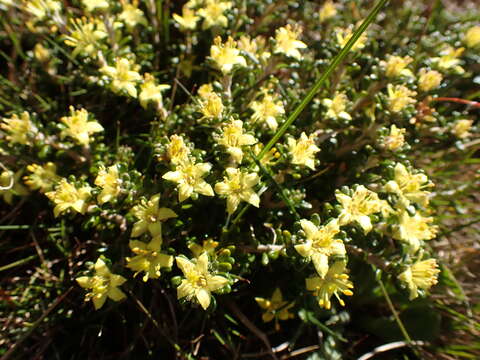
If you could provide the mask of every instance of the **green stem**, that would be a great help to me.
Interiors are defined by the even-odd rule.
[[[34,259],[35,258],[37,258],[37,255],[33,255],[28,257],[11,263],[0,267],[0,272],[3,271],[10,269],[28,262]]]
[[[309,104],[325,81],[336,68],[344,59],[350,50],[366,29],[373,21],[378,13],[388,0],[380,0],[360,26],[353,34],[353,35],[347,43],[337,55],[333,59],[325,71],[310,90],[302,101],[291,114],[278,130],[273,137],[262,150],[258,156],[258,159],[261,160],[265,154],[269,151],[284,134],[289,127],[298,117],[308,104]]]
[[[419,355],[414,347],[413,348],[414,343],[409,335],[395,308],[387,291],[381,279],[379,277],[378,281],[381,288],[383,294],[391,311],[400,330],[404,338],[408,344],[412,349],[412,350],[419,359]]]

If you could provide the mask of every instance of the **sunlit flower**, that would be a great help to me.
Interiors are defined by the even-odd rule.
[[[202,27],[204,30],[216,26],[227,27],[228,23],[228,19],[224,14],[225,11],[232,8],[232,2],[228,1],[214,0],[206,0],[204,6],[198,10],[197,14],[204,19]]]
[[[196,163],[189,161],[181,163],[176,166],[175,171],[170,171],[163,175],[163,179],[177,183],[178,197],[178,201],[182,202],[194,194],[201,194],[205,196],[215,196],[212,187],[202,178],[210,172],[212,166],[208,163]]]
[[[44,20],[48,16],[57,13],[61,10],[61,2],[57,0],[29,0],[25,2],[25,10],[35,17],[39,20]]]
[[[426,175],[422,173],[415,173],[409,172],[407,168],[401,163],[397,163],[394,170],[394,180],[389,181],[385,186],[386,191],[396,193],[400,198],[400,200],[404,207],[408,207],[411,201],[417,203],[425,207],[428,205],[430,192],[423,189],[433,186]]]
[[[194,243],[189,243],[188,247],[196,258],[200,256],[201,254],[205,252],[209,255],[213,256],[215,254],[215,250],[218,246],[220,244],[216,241],[211,240],[213,239],[206,239],[208,240],[204,240],[202,245],[201,245]]]
[[[144,15],[143,11],[138,8],[138,0],[133,0],[133,2],[129,3],[124,0],[122,3],[122,7],[123,9],[118,18],[125,23],[127,27],[132,28],[139,24],[147,26],[147,21]]]
[[[332,100],[327,98],[322,100],[322,104],[327,107],[327,111],[326,116],[329,118],[335,119],[352,120],[351,116],[345,111],[349,100],[344,92],[336,92]]]
[[[85,185],[80,188],[77,188],[72,184],[63,178],[54,190],[45,194],[51,201],[55,203],[54,212],[54,216],[57,217],[62,213],[71,208],[75,211],[81,214],[85,213],[88,205],[87,201],[91,196],[91,186]]]
[[[393,238],[407,243],[412,248],[412,252],[416,252],[420,247],[421,241],[434,239],[437,232],[437,227],[430,225],[433,221],[433,217],[424,217],[417,211],[414,216],[410,216],[407,211],[404,211],[399,215],[399,224],[394,226],[393,234]]]
[[[98,258],[94,266],[95,272],[93,276],[82,276],[75,279],[81,287],[87,289],[91,289],[91,291],[86,294],[85,301],[92,300],[96,310],[100,309],[104,304],[107,298],[107,297],[115,301],[119,301],[125,298],[126,296],[118,287],[127,281],[122,276],[111,273],[104,261],[100,258]]]
[[[258,36],[255,38],[251,38],[247,35],[242,35],[237,42],[237,45],[239,49],[247,53],[251,57],[258,61],[264,61],[270,58],[271,54],[266,48],[266,40],[263,36]]]
[[[412,300],[418,297],[419,289],[424,290],[430,289],[433,285],[437,284],[437,276],[440,271],[437,264],[435,259],[426,259],[428,260],[418,261],[412,265],[408,266],[406,270],[399,275],[398,278],[407,285],[410,292],[409,300]]]
[[[257,122],[265,123],[271,130],[275,131],[278,126],[277,117],[284,114],[285,112],[284,106],[280,100],[278,100],[278,96],[265,93],[262,100],[252,102],[250,107],[254,112],[251,118],[252,122]]]
[[[84,17],[71,20],[71,34],[65,37],[65,44],[75,48],[72,53],[74,57],[79,54],[83,54],[92,57],[96,57],[96,52],[100,46],[99,42],[108,36],[104,24],[97,20],[89,19]]]
[[[353,35],[352,27],[351,26],[347,28],[337,28],[336,31],[336,37],[338,45],[342,48],[345,46]],[[364,48],[367,40],[367,34],[368,33],[364,32],[362,34],[354,44],[351,49],[351,51],[353,51],[360,50]]]
[[[42,63],[46,63],[50,60],[52,55],[49,49],[45,48],[41,43],[37,43],[33,49],[33,53],[36,59]]]
[[[405,138],[404,136],[406,132],[406,129],[402,128],[397,128],[395,124],[394,124],[390,126],[390,131],[389,135],[385,136],[382,144],[384,148],[391,151],[395,151],[402,147],[403,146],[405,142]]]
[[[195,15],[195,11],[191,9],[187,6],[183,6],[182,11],[182,16],[179,15],[174,13],[172,16],[175,21],[180,25],[180,29],[183,30],[194,30],[200,17]]]
[[[128,59],[124,58],[118,58],[115,63],[115,67],[109,66],[105,66],[100,69],[101,72],[106,75],[112,80],[111,85],[112,90],[117,93],[124,91],[132,97],[137,98],[137,93],[136,84],[142,80],[142,76],[137,71],[138,66],[131,63]]]
[[[159,207],[160,194],[156,194],[147,201],[143,198],[140,203],[132,208],[131,212],[138,220],[133,226],[131,237],[138,237],[148,231],[153,238],[162,238],[162,222],[171,218],[177,217],[177,214],[169,208]]]
[[[463,139],[471,136],[472,134],[468,131],[471,130],[473,124],[473,120],[465,119],[461,119],[454,122],[456,123],[453,124],[451,132],[457,137],[461,139]]]
[[[45,192],[51,191],[55,184],[59,183],[60,177],[56,173],[56,166],[53,162],[49,162],[43,165],[33,164],[27,166],[27,170],[32,173],[23,177],[25,184],[32,190],[38,190],[42,193],[47,193]]]
[[[302,49],[307,48],[307,45],[298,39],[302,31],[299,26],[292,27],[289,23],[287,25],[276,30],[275,38],[276,42],[274,52],[276,53],[280,53],[298,60],[301,60],[302,56],[298,49]]]
[[[7,132],[7,140],[12,143],[16,143],[24,145],[32,145],[33,138],[37,135],[38,131],[37,127],[33,123],[30,118],[29,113],[25,111],[21,114],[20,118],[14,113],[11,118],[2,118],[1,128]]]
[[[99,10],[105,10],[109,8],[109,1],[107,0],[81,0],[86,9],[90,12],[92,12],[98,9]]]
[[[337,190],[335,194],[337,201],[342,205],[342,210],[339,216],[339,225],[345,225],[353,222],[357,222],[366,234],[372,229],[372,224],[369,216],[375,213],[382,212],[384,207],[386,206],[384,201],[379,199],[378,195],[376,193],[369,190],[364,185],[358,185],[355,190],[352,196],[349,196]]]
[[[122,181],[119,177],[117,165],[113,165],[105,169],[105,166],[101,166],[97,176],[94,183],[102,189],[101,193],[98,195],[97,199],[100,205],[110,201],[116,198],[120,194],[121,190],[121,185]]]
[[[75,110],[73,106],[70,106],[70,111],[71,115],[63,117],[59,120],[66,126],[61,132],[61,136],[68,136],[75,140],[79,144],[84,146],[88,146],[90,142],[90,135],[104,130],[102,126],[98,122],[94,120],[88,121],[89,114],[86,109]]]
[[[465,42],[466,46],[472,48],[477,46],[480,45],[480,26],[477,25],[470,28],[469,28],[465,34],[463,41]]]
[[[307,278],[306,281],[306,290],[313,291],[318,300],[319,306],[329,310],[331,307],[331,302],[330,300],[333,294],[342,306],[346,305],[340,297],[340,294],[351,296],[353,295],[352,289],[353,285],[349,278],[348,274],[345,273],[346,264],[342,261],[336,261],[329,269],[324,278],[317,277]]]
[[[230,214],[234,213],[241,201],[244,201],[256,207],[259,207],[260,199],[257,193],[252,188],[259,183],[260,179],[257,173],[245,173],[236,168],[229,167],[226,170],[227,177],[224,177],[224,181],[215,184],[215,193],[227,198],[227,212]]]
[[[173,165],[177,165],[184,162],[187,162],[189,158],[188,158],[190,154],[190,150],[185,144],[183,137],[177,135],[173,135],[170,137],[170,141],[167,147],[167,155],[170,161]]]
[[[465,49],[462,47],[456,49],[449,45],[446,45],[440,52],[440,57],[435,57],[431,59],[434,64],[441,70],[445,70],[452,69],[459,74],[463,74],[465,71],[460,65],[461,61],[459,58],[463,53]]]
[[[22,170],[20,170],[15,173],[5,170],[0,173],[0,195],[7,204],[12,204],[13,198],[15,196],[23,196],[28,194],[28,190],[21,184],[20,179],[22,174]]]
[[[214,45],[211,46],[210,51],[210,56],[213,60],[218,68],[222,71],[223,74],[227,74],[230,73],[235,65],[242,66],[247,66],[246,61],[244,57],[240,54],[240,51],[237,47],[236,43],[231,36],[227,41],[223,44],[220,36],[217,36],[214,40]]]
[[[203,115],[200,120],[205,119],[218,119],[223,115],[224,106],[221,97],[215,93],[212,92],[204,97],[200,102],[199,109]]]
[[[426,92],[436,88],[440,85],[443,78],[442,74],[440,72],[433,70],[428,70],[425,68],[421,68],[419,72],[418,83],[420,90],[424,91]]]
[[[181,270],[185,276],[177,290],[177,298],[180,299],[185,298],[189,301],[196,300],[205,311],[209,307],[211,300],[211,293],[218,290],[227,285],[228,281],[224,276],[214,275],[208,270],[209,262],[207,253],[205,252],[197,258],[191,260],[178,256],[176,258],[177,265]]]
[[[222,128],[222,132],[221,136],[217,136],[216,140],[218,144],[225,146],[227,153],[229,153],[233,162],[240,164],[243,158],[243,152],[242,147],[255,144],[257,141],[253,135],[245,134],[243,128],[243,122],[240,120],[232,120]]]
[[[335,16],[338,12],[335,4],[332,0],[327,0],[322,6],[319,11],[319,14],[320,22],[322,22]]]
[[[197,92],[198,96],[200,96],[201,99],[206,99],[213,94],[215,94],[212,84],[208,83],[200,86]]]
[[[409,89],[403,85],[396,85],[388,84],[387,88],[388,96],[388,106],[391,112],[399,112],[403,110],[408,105],[416,103],[416,99],[412,98],[418,93]]]
[[[163,101],[162,92],[169,89],[171,85],[163,84],[157,84],[154,77],[148,73],[144,73],[144,81],[140,87],[140,93],[138,97],[140,103],[142,107],[147,108],[149,103],[153,103],[160,107],[163,107]]]
[[[294,306],[294,302],[290,303],[284,300],[280,289],[276,288],[273,293],[270,299],[255,297],[255,300],[260,307],[265,311],[262,315],[262,320],[265,322],[269,322],[275,319],[275,327],[278,332],[279,326],[278,321],[291,319],[296,316],[288,311]]]
[[[314,133],[308,136],[303,132],[298,140],[289,137],[287,141],[289,152],[292,158],[291,163],[297,165],[302,165],[307,167],[313,170],[315,169],[315,154],[321,150],[315,145],[314,138]]]
[[[173,256],[161,253],[162,238],[160,236],[156,236],[148,243],[136,240],[132,240],[128,243],[130,248],[135,255],[134,257],[127,257],[127,267],[133,271],[135,271],[135,277],[139,272],[144,272],[143,280],[145,283],[149,279],[156,279],[160,277],[161,273],[161,268],[171,268],[173,264]]]
[[[342,256],[346,255],[345,247],[342,240],[333,238],[340,232],[339,224],[337,219],[332,220],[324,226],[318,227],[310,221],[303,219],[300,220],[300,224],[306,236],[306,240],[305,243],[295,245],[295,249],[300,255],[311,259],[317,272],[321,278],[324,278],[327,273],[329,267],[328,264],[329,257],[337,255]]]
[[[402,76],[409,77],[413,77],[413,72],[406,67],[414,60],[409,56],[401,57],[399,56],[389,55],[386,61],[381,61],[380,64],[385,70],[385,75],[392,78]]]

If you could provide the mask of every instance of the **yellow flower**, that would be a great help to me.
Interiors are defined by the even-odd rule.
[[[51,54],[50,50],[44,47],[41,43],[37,43],[34,48],[33,52],[36,59],[42,63],[47,63],[51,58]]]
[[[72,29],[70,35],[66,36],[64,41],[66,45],[76,48],[71,52],[74,57],[79,54],[83,54],[92,57],[97,57],[97,52],[100,46],[99,41],[100,41],[108,36],[104,24],[96,20],[83,17],[80,20],[79,18],[71,20],[71,25]]]
[[[410,201],[417,203],[425,207],[428,205],[430,192],[422,190],[433,185],[425,174],[420,173],[414,174],[408,171],[406,167],[401,163],[397,163],[394,170],[394,180],[389,181],[385,186],[386,191],[395,193],[400,197],[400,201],[403,207],[406,207],[410,205]]]
[[[138,237],[148,231],[154,239],[162,237],[162,222],[171,218],[177,217],[177,214],[172,210],[168,208],[159,208],[159,204],[160,194],[156,194],[147,201],[143,198],[140,203],[132,208],[131,212],[138,220],[133,226],[131,237]]]
[[[426,68],[422,68],[419,72],[419,76],[418,80],[419,88],[423,91],[427,92],[438,87],[440,84],[443,78],[442,74],[440,72],[433,70],[427,70]]]
[[[216,137],[217,143],[226,147],[227,153],[229,153],[233,162],[238,164],[242,163],[243,155],[242,147],[255,144],[257,141],[254,136],[247,134],[243,133],[243,122],[240,120],[232,120],[224,126],[222,130],[222,135]]]
[[[473,124],[473,120],[463,119],[461,119],[456,121],[453,125],[452,130],[451,130],[454,135],[459,138],[462,139],[466,138],[472,135],[469,131],[472,127]]]
[[[32,141],[34,137],[38,134],[38,130],[31,120],[29,113],[25,111],[22,113],[20,118],[14,113],[11,118],[2,118],[1,128],[8,133],[6,139],[12,143],[16,143],[24,145],[32,145]]]
[[[249,106],[254,112],[251,119],[253,123],[258,121],[266,124],[270,129],[274,131],[277,129],[278,125],[276,118],[281,115],[285,113],[284,107],[281,101],[279,100],[277,95],[272,95],[265,93],[261,101],[255,101]]]
[[[213,92],[213,88],[212,84],[204,84],[200,86],[197,92],[201,99],[206,99],[213,94],[215,94],[214,90]]]
[[[200,101],[200,111],[204,116],[199,120],[208,119],[219,119],[222,115],[224,108],[221,97],[216,94],[212,92],[212,93],[208,94],[204,94],[205,98]]]
[[[355,190],[352,196],[349,196],[337,190],[335,194],[337,200],[343,208],[339,216],[339,223],[341,226],[346,225],[352,222],[357,222],[364,231],[365,234],[372,230],[372,224],[369,215],[376,213],[385,211],[386,204],[384,200],[380,200],[377,194],[369,190],[364,185],[358,185]]]
[[[32,174],[22,177],[27,186],[32,190],[38,190],[42,193],[47,193],[45,192],[51,191],[55,184],[57,184],[60,178],[56,173],[56,166],[53,162],[49,162],[43,165],[33,164],[27,166],[27,170]]]
[[[296,251],[302,256],[311,259],[317,272],[321,278],[324,278],[327,273],[329,267],[328,262],[329,257],[337,255],[342,256],[346,255],[345,247],[341,239],[333,239],[340,230],[338,220],[334,219],[324,226],[318,228],[315,224],[305,219],[299,220],[302,228],[306,235],[306,242],[295,246]]]
[[[180,29],[183,30],[194,30],[198,21],[200,17],[195,15],[195,11],[191,10],[188,6],[184,5],[182,9],[182,16],[179,15],[174,13],[172,16],[175,21],[180,25]]]
[[[399,215],[399,223],[394,227],[393,234],[393,238],[407,243],[411,248],[412,252],[416,252],[420,247],[421,241],[433,239],[436,235],[438,227],[429,225],[433,222],[433,217],[424,217],[417,212],[414,216],[410,216],[405,210]]]
[[[105,10],[109,8],[109,1],[107,0],[82,0],[83,5],[84,5],[89,12],[92,12],[98,9],[99,10]]]
[[[319,306],[329,310],[331,307],[331,303],[330,299],[334,294],[341,306],[345,305],[344,301],[340,298],[339,293],[348,296],[352,296],[353,294],[352,290],[353,285],[345,271],[346,264],[342,261],[336,261],[329,269],[324,278],[317,277],[307,278],[306,281],[306,290],[313,291],[318,300]]]
[[[470,28],[469,28],[465,34],[463,41],[465,42],[466,46],[472,48],[477,46],[480,45],[480,26],[477,25]]]
[[[390,128],[390,132],[388,136],[386,136],[383,140],[383,144],[382,144],[384,148],[391,151],[395,151],[402,147],[404,145],[405,141],[404,134],[406,133],[406,129],[402,128],[398,128],[393,124]]]
[[[237,45],[239,49],[247,53],[249,56],[257,61],[264,61],[271,57],[271,53],[266,50],[266,40],[263,36],[258,36],[253,39],[246,35],[242,35],[237,42]]]
[[[170,85],[165,84],[161,84],[157,85],[154,77],[148,73],[144,73],[144,82],[140,85],[141,90],[138,98],[140,103],[143,108],[147,108],[149,103],[151,102],[155,104],[160,107],[163,107],[163,102],[162,91],[170,89]]]
[[[177,299],[187,298],[188,301],[196,300],[205,311],[209,307],[211,300],[211,293],[218,290],[227,285],[228,281],[224,276],[214,275],[208,270],[209,262],[206,251],[197,258],[192,261],[182,257],[176,257],[176,263],[183,273],[185,277],[177,289]]]
[[[228,23],[228,19],[224,14],[225,11],[232,8],[232,3],[228,1],[214,0],[206,0],[204,7],[198,10],[198,15],[204,19],[202,27],[204,30],[215,26],[227,27]]]
[[[456,49],[449,45],[446,45],[440,52],[441,57],[435,57],[431,59],[433,63],[437,65],[440,70],[445,70],[452,69],[459,74],[463,74],[465,72],[463,68],[459,65],[462,62],[459,58],[465,50],[463,47]]]
[[[102,188],[102,192],[98,195],[97,199],[100,205],[110,201],[117,197],[121,191],[121,185],[122,181],[119,177],[117,165],[112,165],[107,169],[103,166],[101,166],[97,176],[94,183],[98,186]]]
[[[185,144],[183,137],[177,135],[173,135],[170,137],[170,141],[167,147],[167,155],[173,165],[177,165],[188,161],[188,158],[190,154],[190,150]]]
[[[215,253],[215,249],[218,247],[219,243],[210,239],[208,239],[203,241],[203,245],[201,246],[195,243],[189,243],[188,247],[196,258],[200,256],[201,254],[205,252],[209,255],[214,255]]]
[[[143,11],[138,8],[138,0],[134,0],[131,4],[125,1],[122,1],[122,7],[123,9],[118,18],[123,21],[127,26],[127,27],[132,28],[139,24],[146,26],[148,24],[143,12]]]
[[[230,167],[226,169],[227,176],[224,179],[224,181],[215,184],[215,192],[220,195],[227,198],[227,212],[230,214],[234,213],[241,201],[244,201],[258,208],[259,207],[260,199],[256,192],[252,188],[257,185],[260,179],[257,173],[246,173],[242,172],[238,169]]]
[[[410,292],[409,300],[412,300],[418,297],[418,289],[425,290],[430,289],[433,285],[437,284],[437,276],[440,271],[437,264],[435,259],[426,259],[428,260],[418,261],[412,265],[408,266],[406,270],[397,277],[407,285]]]
[[[329,118],[335,119],[352,120],[351,116],[345,111],[349,98],[342,92],[336,92],[333,99],[323,99],[322,104],[328,108],[326,115]]]
[[[56,13],[58,13],[61,9],[61,2],[57,0],[27,0],[25,3],[25,10],[35,17],[39,20],[42,20]]]
[[[337,14],[337,10],[336,6],[333,2],[332,0],[327,0],[322,6],[319,11],[319,16],[320,20],[323,24],[324,21],[333,17]]]
[[[345,46],[353,35],[352,27],[351,26],[347,28],[337,28],[336,31],[336,36],[338,45],[342,48]],[[353,46],[352,45],[351,51],[360,50],[364,48],[367,40],[367,35],[365,31],[358,39]]]
[[[399,56],[389,55],[386,61],[381,61],[380,64],[385,70],[386,76],[392,78],[402,76],[409,77],[413,77],[413,73],[406,67],[414,60],[409,56],[401,57]]]
[[[408,105],[416,103],[416,99],[411,96],[416,96],[416,92],[409,89],[403,85],[395,85],[395,88],[392,84],[388,84],[387,88],[388,96],[388,104],[390,111],[395,112],[399,112],[403,110]]]
[[[12,171],[8,171],[4,170],[0,175],[0,195],[7,204],[12,204],[13,198],[14,195],[23,196],[28,194],[28,190],[21,184],[20,179],[22,173],[22,169],[14,173]]]
[[[85,301],[92,300],[96,310],[100,309],[104,304],[107,298],[107,297],[115,301],[119,301],[125,298],[126,296],[118,287],[127,281],[122,276],[111,273],[104,261],[100,258],[98,258],[94,266],[95,274],[92,276],[82,276],[75,279],[81,287],[87,289],[91,289],[91,291],[86,294]]]
[[[298,140],[292,138],[288,138],[287,142],[289,150],[289,153],[292,157],[292,164],[305,166],[315,171],[315,154],[321,150],[315,145],[314,138],[314,134],[311,134],[309,137],[303,132]]]
[[[217,36],[214,40],[214,45],[211,46],[210,51],[210,56],[216,64],[217,67],[221,70],[223,74],[227,74],[231,72],[235,64],[243,67],[247,66],[245,58],[240,54],[240,50],[236,47],[236,43],[231,36],[227,41],[223,44],[220,36]]]
[[[173,264],[173,256],[165,254],[160,252],[162,243],[162,239],[160,236],[156,236],[148,243],[136,240],[131,240],[129,243],[129,247],[136,256],[126,258],[127,262],[126,268],[127,267],[135,272],[134,276],[141,272],[144,272],[143,281],[146,282],[149,278],[154,279],[159,278],[161,274],[160,269],[163,268],[171,268]]]
[[[280,289],[276,288],[273,293],[270,299],[255,297],[255,300],[260,307],[265,311],[262,315],[262,320],[265,322],[269,322],[275,319],[275,327],[278,332],[279,329],[278,320],[286,320],[291,319],[296,316],[288,311],[294,306],[294,302],[290,303],[284,300]]]
[[[164,174],[162,178],[166,180],[172,181],[178,184],[177,188],[178,190],[178,198],[179,202],[182,202],[196,193],[208,196],[215,196],[212,187],[203,178],[211,169],[211,164],[207,163],[195,163],[188,161],[177,165],[175,171],[171,171]]]
[[[70,208],[83,215],[87,209],[88,204],[86,200],[91,197],[91,190],[90,186],[86,185],[76,189],[75,185],[71,184],[64,178],[62,178],[56,188],[56,189],[45,194],[51,201],[55,203],[54,212],[54,216],[57,217]]]
[[[79,144],[84,146],[88,146],[90,142],[90,135],[104,130],[102,126],[96,121],[88,121],[89,114],[86,109],[75,110],[73,106],[70,107],[71,116],[62,117],[60,121],[66,125],[66,128],[61,131],[61,136],[68,136],[74,139]]]
[[[307,48],[307,45],[298,39],[302,31],[300,27],[297,26],[293,27],[289,24],[284,27],[277,29],[275,37],[276,43],[274,51],[276,53],[280,53],[298,60],[301,60],[302,56],[298,49],[302,49]]]
[[[111,86],[112,90],[116,93],[124,91],[132,97],[137,98],[137,91],[136,86],[137,82],[141,81],[142,79],[141,75],[137,71],[137,66],[131,63],[128,59],[124,58],[118,58],[115,63],[115,67],[109,66],[105,66],[100,69],[101,72],[109,77],[112,81]]]

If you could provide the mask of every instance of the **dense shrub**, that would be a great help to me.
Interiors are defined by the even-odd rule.
[[[478,178],[467,174],[476,169],[480,37],[479,10],[447,10],[438,2],[431,6],[414,1],[371,2],[367,1],[269,1],[265,0],[115,1],[0,0],[0,78],[2,219],[2,297],[6,334],[0,342],[6,357],[29,349],[46,358],[108,358],[115,356],[185,358],[274,358],[286,353],[317,359],[355,358],[384,342],[405,341],[395,345],[407,358],[429,356],[428,342],[439,345],[441,314],[428,293],[441,279],[440,295],[460,289],[447,265],[442,266],[432,244],[454,226],[442,215],[447,211],[458,216],[455,179],[461,183],[463,194],[473,194]],[[30,332],[27,324],[36,320]]]

